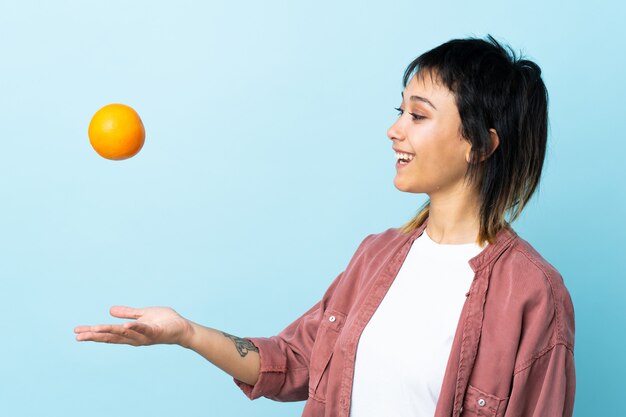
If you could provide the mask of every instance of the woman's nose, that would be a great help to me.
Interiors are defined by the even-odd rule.
[[[387,132],[387,137],[393,141],[396,140],[402,140],[403,138],[402,131],[399,125],[399,118],[395,123],[390,126]]]

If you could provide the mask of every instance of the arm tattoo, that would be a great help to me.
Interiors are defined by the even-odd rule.
[[[224,336],[231,339],[235,344],[236,348],[239,353],[241,357],[245,357],[249,351],[253,351],[258,352],[258,348],[249,340],[240,338],[229,334],[225,332],[222,332]]]

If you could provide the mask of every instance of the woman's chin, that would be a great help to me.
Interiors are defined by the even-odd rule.
[[[415,187],[398,180],[397,176],[394,180],[394,185],[399,191],[413,193],[419,193],[420,191],[415,189]]]

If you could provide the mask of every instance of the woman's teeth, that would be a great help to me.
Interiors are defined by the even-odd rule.
[[[396,157],[399,163],[402,164],[407,164],[416,156],[414,155],[404,153],[396,152]]]

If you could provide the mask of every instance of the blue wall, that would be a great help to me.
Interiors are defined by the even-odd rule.
[[[624,162],[626,121],[624,114],[624,2],[562,3],[538,1],[408,2],[261,2],[0,1],[0,193],[0,282],[0,416],[146,415],[159,416],[256,416],[299,415],[303,405],[247,400],[226,375],[193,353],[170,345],[147,348],[75,343],[72,330],[75,325],[108,322],[109,305],[170,305],[192,320],[242,336],[274,335],[316,301],[345,265],[364,236],[400,225],[414,213],[425,197],[401,193],[393,186],[394,160],[386,130],[396,117],[403,69],[415,56],[451,38],[490,33],[527,53],[541,65],[550,95],[550,145],[541,189],[514,228],[561,271],[575,304],[577,323],[577,417],[622,414],[626,303]],[[101,159],[91,148],[85,131],[95,110],[113,101],[129,104],[140,113],[148,132],[145,147],[137,157],[120,163]]]

